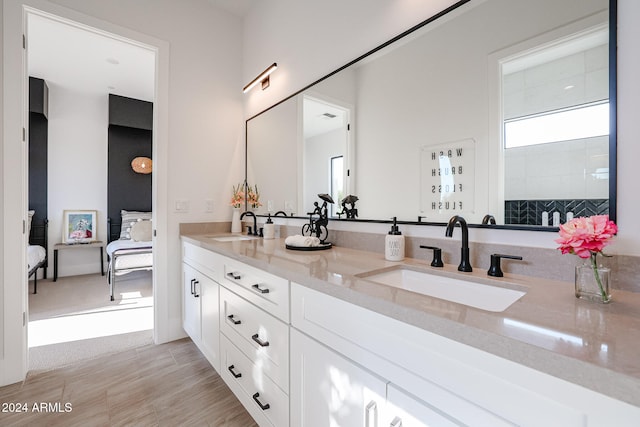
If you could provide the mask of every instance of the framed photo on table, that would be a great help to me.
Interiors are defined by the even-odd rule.
[[[97,233],[96,229],[97,219],[97,211],[93,210],[65,210],[63,214],[63,228],[62,239],[64,244],[85,243],[89,243],[97,240]]]

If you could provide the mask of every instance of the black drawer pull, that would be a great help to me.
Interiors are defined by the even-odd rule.
[[[269,342],[260,340],[259,336],[258,334],[254,334],[252,337],[252,339],[262,347],[264,347],[269,346]]]
[[[230,321],[235,325],[237,325],[241,324],[241,320],[237,320],[235,319],[233,314],[227,316]]]
[[[260,393],[256,393],[252,396],[254,401],[259,405],[262,410],[266,410],[270,408],[270,405],[268,404],[263,404],[258,400],[259,394]]]
[[[265,294],[265,293],[269,293],[269,289],[267,288],[260,288],[260,284],[255,284],[251,287],[260,293]]]
[[[194,282],[197,280],[194,278],[190,280],[191,287],[190,291],[193,296],[195,294],[194,287]]]
[[[194,288],[193,294],[195,298],[197,298],[201,295],[197,294],[197,290],[196,285],[200,284],[199,283],[198,279],[193,282],[193,290]]]
[[[239,378],[243,376],[241,375],[243,374],[234,372],[235,365],[230,365],[228,368],[229,372],[235,377],[233,378]]]
[[[241,278],[241,277],[240,273],[234,272],[231,272],[227,273],[227,276],[232,278],[236,280],[240,280]]]

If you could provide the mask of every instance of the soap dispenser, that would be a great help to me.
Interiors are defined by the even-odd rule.
[[[269,213],[267,220],[265,223],[264,227],[263,234],[264,239],[274,239],[275,237],[275,225],[272,220],[271,218],[271,214]]]
[[[405,240],[403,235],[398,229],[396,217],[393,217],[393,224],[388,234],[385,238],[385,259],[389,261],[401,261],[404,259],[405,251]]]

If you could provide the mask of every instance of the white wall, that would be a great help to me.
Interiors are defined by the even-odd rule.
[[[62,241],[63,210],[97,210],[97,239],[106,242],[107,238],[106,222],[107,200],[107,160],[108,96],[89,95],[61,88],[53,84],[49,84],[48,144],[48,209],[49,229],[49,259],[53,261],[53,245]],[[69,252],[63,251],[59,253],[58,275],[63,276],[95,273],[100,271],[100,259],[95,249]]]
[[[307,197],[303,201],[302,208],[307,210],[301,211],[299,215],[303,216],[307,211],[312,211],[313,203],[319,201],[317,195],[321,193],[330,193],[331,185],[330,169],[332,157],[343,156],[347,162],[347,139],[345,128],[341,128],[308,138],[304,139],[304,153],[303,182],[304,188],[303,195]],[[340,200],[334,200],[333,212],[337,212],[342,210]]]
[[[619,232],[616,245],[619,252],[632,255],[640,255],[640,246],[637,241],[640,234],[640,222],[638,218],[640,211],[640,197],[638,197],[638,164],[640,160],[640,119],[638,121],[640,93],[640,81],[638,77],[640,73],[640,28],[637,24],[640,19],[640,2],[633,0],[618,0],[618,138],[618,180],[617,189],[618,199],[617,203]]]
[[[5,234],[4,227],[5,221],[4,197],[0,197],[0,212],[2,212],[2,221],[0,221],[0,241],[5,241]],[[4,321],[4,315],[0,319],[0,354],[4,354],[4,332],[5,328]],[[5,264],[4,249],[4,245],[0,245],[0,271],[5,271],[4,262]],[[0,102],[0,129],[4,129],[4,102]],[[0,54],[4,59],[4,51],[3,32],[0,31]],[[0,292],[0,307],[5,307],[5,303],[4,292]],[[4,193],[4,174],[0,172],[0,188],[2,188]],[[0,152],[0,164],[4,165],[4,148]],[[4,81],[4,76],[3,67],[0,67],[0,80]],[[0,85],[0,98],[4,98],[4,92],[3,85]],[[3,22],[3,8],[0,6],[0,22]],[[4,284],[4,277],[0,277],[0,284]],[[4,380],[4,374],[0,379],[0,380]]]
[[[346,5],[338,0],[329,0],[316,5],[290,0],[263,1],[244,21],[245,46],[243,75],[247,82],[268,64],[275,61],[279,63],[279,68],[271,77],[271,87],[266,91],[251,91],[245,98],[245,116],[249,117],[269,105],[296,91],[379,44],[431,15],[434,11],[454,2],[418,2],[410,1],[396,2],[353,0]],[[640,47],[640,31],[634,23],[640,18],[640,3],[630,0],[619,0],[618,50],[619,60],[618,85],[618,222],[620,231],[612,251],[623,254],[640,255],[640,247],[637,243],[637,237],[640,233],[640,222],[635,218],[640,210],[640,199],[634,189],[636,162],[640,157],[640,121],[635,119],[638,110],[637,101],[640,97],[640,83],[635,77],[640,71],[640,59],[635,53]],[[476,241],[555,248],[555,233],[495,230],[488,233],[473,229],[470,238]],[[411,230],[415,235],[431,234],[427,227],[416,227]],[[360,230],[378,232],[376,227],[366,228]]]
[[[289,102],[281,104],[270,110],[267,121],[263,115],[251,121],[247,129],[248,140],[252,142],[251,149],[252,157],[247,162],[247,179],[250,186],[258,185],[258,189],[260,193],[260,201],[263,205],[257,212],[266,212],[270,200],[272,204],[272,209],[274,213],[281,210],[297,212],[298,200],[296,196],[298,194],[297,165],[300,155],[297,142],[299,130],[297,126],[291,126],[298,114],[298,98],[292,98]]]
[[[380,0],[328,0],[321,2],[314,2],[295,0],[260,0],[244,20],[243,80],[246,84],[273,62],[277,62],[280,68],[271,75],[271,86],[267,91],[253,90],[245,95],[245,116],[249,117],[311,83],[350,61],[454,3],[454,0],[433,0],[429,1],[407,0],[396,1]]]

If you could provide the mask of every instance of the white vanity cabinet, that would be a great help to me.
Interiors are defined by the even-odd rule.
[[[385,426],[396,427],[426,427],[430,426],[453,427],[460,425],[372,372],[330,349],[294,328],[291,332],[291,424],[304,427],[344,426],[363,427]]]
[[[291,425],[302,427],[346,426],[353,427],[371,427],[382,425],[377,422],[385,401],[386,383],[383,379],[360,367],[297,330],[291,330]]]
[[[220,255],[216,255],[221,266],[220,308],[221,376],[260,426],[288,427],[289,421],[289,281],[256,268]]]
[[[219,328],[219,299],[218,290],[219,286],[215,279],[217,270],[215,257],[213,253],[209,251],[188,243],[183,243],[182,286],[183,308],[182,312],[183,328],[202,352],[214,368],[219,372],[220,368]]]
[[[291,394],[292,424],[303,426],[328,425],[345,426],[366,425],[366,418],[358,424],[344,423],[327,424],[317,420],[331,415],[336,408],[349,408],[352,403],[340,392],[354,384],[364,384],[362,371],[380,379],[385,386],[383,405],[379,405],[379,426],[467,425],[472,426],[561,426],[565,427],[604,426],[635,426],[640,418],[639,408],[532,369],[379,314],[314,290],[291,283],[292,327]],[[363,400],[356,388],[354,401],[361,417]],[[325,357],[332,362],[322,362]]]

